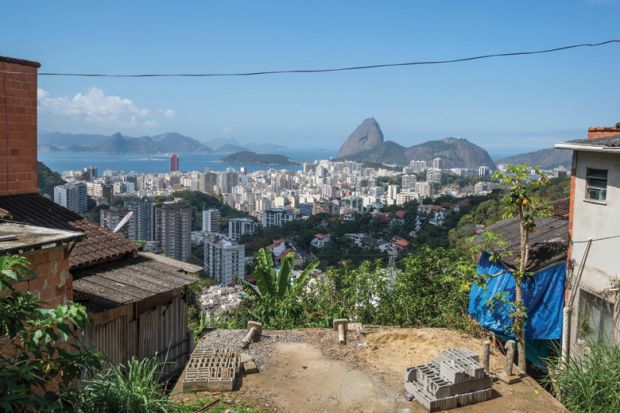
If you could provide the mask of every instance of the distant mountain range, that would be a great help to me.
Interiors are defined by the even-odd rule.
[[[201,142],[191,137],[175,132],[166,133],[152,136],[133,137],[124,135],[119,132],[112,135],[52,132],[40,132],[38,138],[38,143],[41,151],[101,152],[114,153],[142,153],[146,154],[175,152],[186,153],[205,153],[209,152],[226,153],[231,153],[249,150],[262,152],[271,151],[287,150],[288,148],[282,145],[267,143],[252,143],[241,145],[235,139],[213,140],[206,143]]]
[[[481,164],[495,169],[495,164],[487,151],[465,139],[448,137],[441,140],[430,141],[409,147],[405,147],[393,141],[384,141],[384,136],[378,123],[373,117],[363,121],[342,145],[337,155],[337,159],[364,162],[375,162],[404,165],[413,160],[423,160],[429,163],[435,158],[442,158],[442,168],[478,168]]]
[[[220,159],[221,162],[242,164],[251,165],[296,165],[298,164],[286,156],[274,154],[260,154],[249,151],[242,151],[230,154]]]
[[[174,132],[161,134],[152,136],[132,137],[116,133],[110,136],[89,134],[74,134],[54,132],[49,133],[43,132],[38,136],[38,143],[42,150],[55,151],[61,150],[65,151],[82,152],[87,151],[113,153],[143,153],[147,154],[156,153],[183,152],[212,152],[211,148],[193,138]]]
[[[572,164],[572,151],[568,150],[561,150],[553,148],[549,148],[536,151],[510,156],[497,161],[497,164],[525,164],[541,166],[544,169],[551,169],[559,167],[557,166],[562,166],[566,168],[570,168]]]

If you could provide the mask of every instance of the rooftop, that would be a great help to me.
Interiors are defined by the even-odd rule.
[[[76,279],[73,283],[74,295],[74,300],[83,304],[92,312],[100,312],[123,305],[138,302],[156,295],[192,284],[197,281],[197,278],[184,274],[178,267],[162,263],[145,256],[120,260],[93,267],[87,268],[73,272]]]
[[[81,268],[129,256],[138,255],[138,246],[134,243],[95,224],[90,222],[81,216],[36,193],[26,194],[9,195],[0,197],[0,208],[6,211],[3,215],[7,221],[67,231],[84,233],[85,237],[80,240],[72,250],[70,256],[70,265],[72,269]],[[7,213],[11,216],[6,217]]]
[[[620,151],[620,134],[610,136],[591,139],[585,139],[556,143],[555,148],[560,149],[579,150],[583,151],[604,152],[615,152]]]
[[[535,230],[530,234],[530,245],[529,258],[526,270],[531,271],[545,267],[551,264],[565,259],[567,251],[569,238],[568,227],[568,220],[561,217],[553,216],[551,217],[541,217],[535,218],[536,226]],[[487,227],[485,231],[488,231],[500,236],[505,243],[504,252],[508,252],[512,255],[503,261],[509,264],[513,264],[517,263],[520,255],[520,242],[519,219],[516,217],[499,221]],[[480,236],[477,238],[482,241]]]
[[[22,59],[15,58],[3,56],[0,56],[0,62],[13,64],[17,64],[29,66],[37,68],[38,68],[42,65],[39,62]]]
[[[83,239],[84,233],[70,231],[58,230],[17,223],[0,223],[0,253],[4,254],[19,253],[52,247]]]

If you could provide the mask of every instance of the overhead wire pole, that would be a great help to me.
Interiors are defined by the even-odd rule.
[[[365,70],[400,67],[430,65],[450,64],[495,58],[499,58],[530,55],[545,54],[580,48],[588,48],[620,43],[620,39],[612,39],[595,43],[582,43],[541,50],[494,53],[460,58],[436,60],[404,62],[328,68],[302,69],[269,70],[240,72],[206,73],[148,73],[126,74],[100,73],[43,72],[38,73],[38,76],[57,77],[97,77],[120,78],[144,78],[167,77],[245,77],[269,75],[294,74],[310,74]],[[6,71],[2,73],[12,73],[14,72]]]

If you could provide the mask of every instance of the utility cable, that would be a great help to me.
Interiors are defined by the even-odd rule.
[[[122,78],[142,78],[165,77],[242,77],[268,75],[291,74],[305,74],[339,72],[409,66],[430,65],[448,64],[473,61],[485,59],[518,56],[552,53],[572,49],[590,47],[598,47],[611,44],[620,43],[620,39],[612,39],[596,43],[583,43],[564,46],[548,49],[487,54],[461,58],[436,60],[393,63],[327,68],[305,69],[268,70],[245,72],[183,73],[150,73],[128,74],[98,73],[45,72],[38,73],[39,76],[68,77],[99,77]],[[14,72],[2,72],[5,73],[16,73]]]

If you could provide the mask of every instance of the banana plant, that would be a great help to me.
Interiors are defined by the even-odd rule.
[[[244,280],[240,280],[242,284],[248,292],[260,299],[265,298],[270,298],[281,299],[290,294],[298,294],[305,285],[310,275],[311,271],[315,269],[319,262],[315,261],[306,267],[293,284],[291,281],[291,275],[295,259],[295,253],[291,252],[282,259],[280,269],[276,270],[270,251],[266,249],[262,248],[255,254],[254,275],[257,286],[253,285]]]

